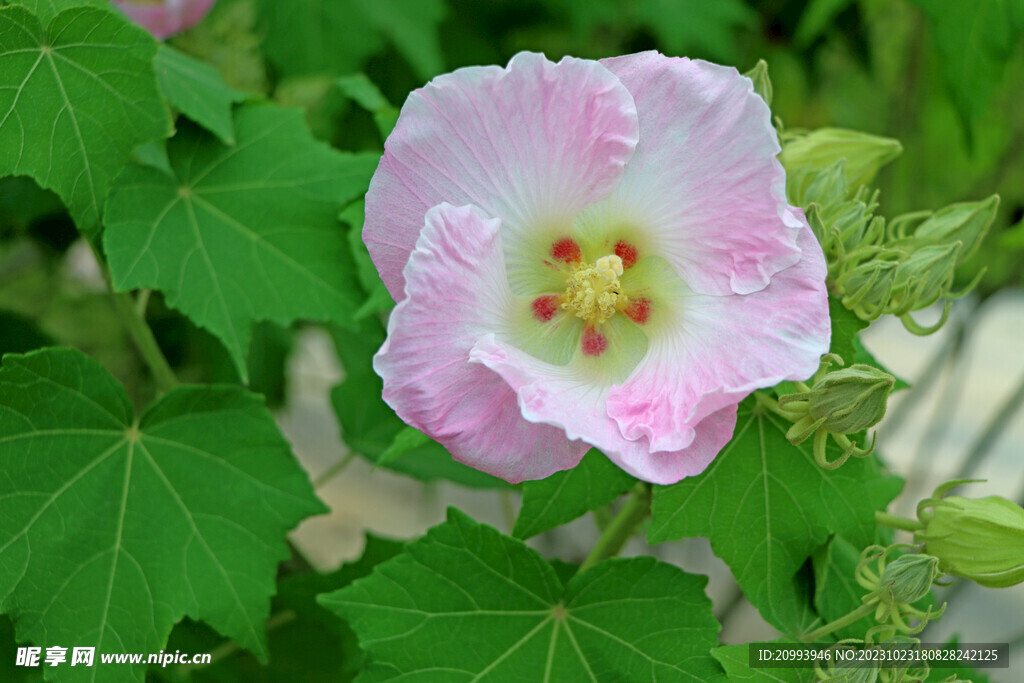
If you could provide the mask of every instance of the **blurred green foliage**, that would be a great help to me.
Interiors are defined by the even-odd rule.
[[[564,55],[597,58],[649,49],[730,64],[745,72],[764,58],[774,87],[773,110],[789,132],[831,126],[899,139],[904,153],[874,181],[881,193],[877,215],[890,216],[1001,194],[1002,201],[992,229],[979,250],[961,268],[960,286],[981,266],[988,268],[978,292],[982,297],[1024,280],[1024,116],[1024,2],[1013,0],[727,0],[709,3],[698,0],[299,0],[219,0],[206,21],[169,41],[175,48],[215,66],[234,89],[304,108],[315,135],[344,150],[378,150],[406,94],[436,74],[463,66],[504,63],[519,50],[541,50],[554,60]],[[137,368],[125,367],[124,340],[105,312],[81,317],[83,302],[96,297],[88,285],[68,303],[67,286],[53,281],[76,233],[56,197],[23,178],[6,178],[0,184],[0,309],[21,315],[8,336],[25,335],[26,324],[59,343],[78,345],[114,362],[108,364],[124,382]],[[198,381],[230,378],[236,374],[213,344],[191,344],[189,355],[173,353],[186,326],[180,315],[157,306],[151,313],[161,341],[185,376]],[[380,295],[367,304],[365,315],[388,306],[391,301]],[[279,399],[282,378],[263,377]],[[272,374],[284,372],[277,358]]]

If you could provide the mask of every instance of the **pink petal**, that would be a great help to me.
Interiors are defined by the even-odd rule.
[[[555,65],[540,54],[520,53],[503,69],[497,66],[464,68],[437,78],[408,97],[396,126],[385,144],[385,152],[367,193],[364,240],[388,290],[398,301],[403,290],[402,270],[416,242],[428,209],[442,202],[477,205],[488,215],[501,219],[513,283],[519,268],[535,268],[556,237],[569,235],[576,213],[612,191],[637,143],[637,113],[632,98],[615,76],[597,62],[566,57]]]
[[[132,2],[131,0],[113,0],[114,4],[135,23],[146,29],[158,39],[163,39],[176,34],[198,23],[204,18],[216,0],[165,0],[160,4]]]
[[[804,380],[817,370],[820,355],[828,351],[830,336],[827,295],[824,282],[826,267],[822,251],[808,226],[800,232],[798,244],[804,254],[799,263],[774,275],[768,287],[754,294],[725,296],[691,295],[684,302],[675,334],[653,334],[647,356],[625,383],[610,390],[606,408],[626,439],[645,439],[653,451],[672,451],[689,445],[689,432],[726,407],[735,405],[756,388],[770,387],[783,380]],[[802,220],[802,213],[793,213]]]
[[[586,214],[615,222],[627,222],[640,252],[666,257],[692,290],[707,294],[750,293],[764,288],[774,273],[795,264],[800,254],[795,242],[801,224],[785,201],[785,173],[775,157],[780,150],[765,102],[753,92],[751,81],[733,69],[697,60],[666,57],[654,51],[602,60],[634,96],[640,121],[640,140],[616,192]]]
[[[480,339],[471,352],[471,359],[493,369],[517,392],[523,416],[529,421],[561,427],[569,438],[582,439],[600,449],[614,462],[632,475],[652,483],[670,484],[702,472],[731,437],[736,419],[736,405],[727,406],[687,431],[687,445],[673,451],[652,453],[650,443],[644,438],[633,440],[624,438],[615,421],[608,415],[606,402],[611,387],[579,365],[558,366],[543,362],[490,335]]]
[[[562,429],[530,422],[522,417],[513,391],[501,377],[479,364],[469,362],[469,351],[480,337],[504,329],[514,303],[505,272],[499,220],[489,218],[472,205],[458,208],[443,204],[427,212],[424,226],[404,272],[407,294],[390,315],[387,340],[374,359],[374,368],[384,381],[384,398],[403,420],[445,445],[457,460],[511,482],[541,478],[576,465],[590,446],[567,439]]]

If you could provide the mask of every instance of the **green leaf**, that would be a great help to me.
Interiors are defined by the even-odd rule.
[[[0,358],[9,353],[23,353],[54,343],[49,335],[39,329],[31,319],[10,311],[0,310]]]
[[[373,574],[340,591],[321,596],[321,603],[348,621],[372,661],[359,680],[366,682],[398,679],[453,681],[485,680],[492,681],[602,681],[709,680],[722,675],[708,651],[717,643],[718,626],[704,591],[706,580],[649,557],[607,560],[574,577],[564,587],[553,567],[531,548],[450,508],[447,522],[431,529],[426,536],[408,545],[404,553],[375,568]]]
[[[231,112],[233,103],[244,101],[249,96],[227,86],[217,70],[207,64],[192,58],[166,44],[162,44],[156,56],[154,64],[160,87],[170,104],[192,120],[212,132],[226,144],[231,145],[235,142]]]
[[[63,199],[80,230],[92,238],[98,233],[101,206],[113,179],[127,161],[132,150],[144,142],[169,135],[171,126],[167,108],[158,90],[152,63],[158,45],[153,38],[118,14],[105,9],[81,7],[61,12],[46,28],[23,6],[0,7],[0,175],[31,175],[42,187],[53,190]]]
[[[725,670],[729,681],[748,681],[754,683],[811,683],[817,680],[813,668],[750,668],[749,663],[748,644],[740,644],[714,648],[711,652],[714,658],[722,665]]]
[[[336,347],[346,373],[345,381],[333,388],[331,395],[332,405],[341,425],[342,438],[349,447],[374,464],[427,482],[444,479],[469,487],[509,489],[511,485],[504,481],[455,461],[443,446],[431,440],[400,455],[388,462],[381,462],[382,456],[393,444],[406,425],[382,399],[382,379],[372,371],[372,358],[383,342],[385,336],[379,322],[370,319],[360,321],[360,331],[333,329]]]
[[[167,139],[161,139],[141,145],[134,150],[131,157],[132,163],[144,166],[152,167],[169,175],[174,173],[167,155]]]
[[[189,672],[188,680],[198,683],[249,683],[256,680],[265,683],[291,683],[299,679],[304,683],[343,683],[353,680],[365,663],[365,656],[359,647],[356,637],[347,624],[316,601],[319,594],[340,589],[371,572],[374,566],[395,556],[402,550],[402,543],[369,535],[361,558],[330,573],[306,573],[289,576],[280,581],[278,593],[273,602],[269,643],[270,664],[265,666],[247,652],[219,658],[212,665]],[[186,620],[174,628],[166,651],[209,652],[223,643],[223,638],[204,625]],[[171,670],[167,676],[160,676],[165,670],[151,670],[150,674],[171,681],[180,681],[184,678]]]
[[[516,538],[525,539],[554,528],[573,520],[592,510],[603,507],[630,489],[637,481],[615,465],[600,451],[591,449],[577,467],[556,473],[542,480],[525,482],[523,486],[523,503],[512,533]]]
[[[725,62],[735,61],[737,46],[735,34],[738,28],[754,26],[757,20],[757,14],[741,0],[718,0],[712,3],[701,0],[676,0],[672,2],[661,0],[641,0],[630,5],[638,22],[648,27],[655,35],[667,54],[683,56],[697,52]]]
[[[811,0],[802,13],[794,35],[794,43],[800,47],[807,47],[817,38],[823,34],[836,17],[851,4],[853,0]]]
[[[793,636],[807,627],[811,613],[796,574],[810,554],[833,533],[841,533],[864,546],[873,541],[875,530],[874,513],[892,500],[902,487],[901,479],[883,474],[876,459],[852,459],[838,469],[826,472],[815,464],[809,441],[794,447],[784,437],[789,424],[759,408],[752,397],[740,405],[735,436],[703,473],[674,485],[655,488],[648,540],[655,543],[686,537],[708,536],[715,554],[728,564],[745,594],[770,624]],[[837,447],[830,443],[830,460],[838,456]]]
[[[23,176],[0,178],[0,238],[8,238],[12,232],[25,232],[35,223],[53,217],[63,216],[67,211],[60,199],[53,192],[43,189],[32,179]]]
[[[392,558],[402,551],[404,543],[367,534],[363,554],[357,561],[344,564],[341,568],[327,574],[307,574],[291,577],[282,581],[275,606],[282,610],[290,610],[298,616],[297,625],[279,635],[286,637],[278,639],[280,645],[292,645],[287,655],[292,663],[290,670],[281,660],[286,655],[282,652],[278,659],[283,681],[294,681],[294,670],[303,670],[304,680],[311,680],[306,674],[310,657],[318,655],[325,660],[322,680],[334,683],[354,679],[365,663],[365,657],[358,645],[357,638],[347,624],[318,602],[319,594],[339,590],[360,578],[369,575],[375,566]],[[325,636],[341,645],[319,653],[311,646],[308,639],[314,630],[319,630],[321,639]],[[327,665],[328,661],[335,665],[333,669]],[[306,636],[305,641],[295,636]]]
[[[388,37],[397,50],[421,78],[428,79],[446,70],[441,48],[439,26],[448,13],[444,0],[358,0],[352,3],[353,9],[363,13],[378,30]]]
[[[341,77],[337,80],[337,84],[342,93],[361,107],[371,113],[394,108],[373,82],[362,72]]]
[[[344,382],[334,387],[331,393],[331,402],[342,428],[342,438],[349,447],[376,465],[428,482],[443,479],[471,487],[482,488],[510,488],[509,483],[455,461],[443,446],[429,439],[424,443],[405,450],[394,445],[404,430],[409,429],[382,399],[382,381],[377,375],[368,371],[369,360],[363,366],[345,366],[363,368],[348,375]],[[401,452],[392,459],[384,459],[389,450]]]
[[[15,638],[15,629],[10,619],[5,615],[0,615],[0,679],[7,683],[39,683],[43,681],[43,667],[29,667],[17,665],[17,650],[19,646]]]
[[[221,339],[230,352],[242,378],[247,380],[246,359],[253,321],[268,320],[284,326],[304,318],[348,324],[359,302],[355,294],[354,271],[343,233],[336,218],[340,205],[364,192],[379,156],[343,154],[313,140],[303,121],[302,112],[268,105],[242,105],[235,110],[237,145],[228,147],[209,134],[185,122],[167,147],[174,176],[140,165],[129,166],[117,181],[107,203],[104,245],[117,291],[151,287],[164,293],[167,303]]]
[[[0,370],[1,497],[4,524],[0,528],[0,605],[15,620],[19,639],[41,645],[95,646],[97,653],[156,652],[163,648],[173,624],[186,615],[202,620],[265,660],[267,650],[264,627],[279,561],[289,556],[283,535],[307,516],[325,511],[259,397],[234,386],[183,386],[169,392],[135,419],[126,391],[97,363],[74,349],[48,349],[22,356],[7,355]],[[105,680],[143,680],[143,668],[125,666],[104,671]],[[67,670],[67,681],[95,676],[95,669]]]
[[[259,11],[266,35],[264,49],[269,60],[286,75],[321,73],[344,74],[361,70],[367,60],[391,42],[421,78],[428,79],[444,70],[438,28],[447,11],[443,0],[294,0],[284,3],[274,0],[259,0]]]
[[[385,465],[395,460],[399,457],[406,454],[416,448],[424,445],[430,442],[430,438],[418,430],[412,427],[406,426],[401,429],[394,437],[391,443],[381,454],[377,460],[377,465]]]
[[[861,599],[868,591],[855,581],[855,571],[860,560],[861,549],[840,535],[835,535],[826,544],[815,551],[813,558],[815,581],[814,605],[821,615],[823,623],[831,622],[849,613],[863,604]],[[871,616],[867,616],[833,633],[836,638],[863,638],[868,629],[878,624]]]
[[[42,23],[47,24],[58,14],[62,11],[76,7],[90,6],[95,7],[105,7],[109,9],[108,0],[9,0],[4,4],[13,5],[22,5],[34,13]]]
[[[848,309],[837,299],[829,296],[829,312],[832,324],[832,337],[830,347],[830,352],[838,355],[843,359],[847,366],[854,362],[857,354],[856,344],[857,334],[869,324],[862,320],[854,313]]]
[[[278,0],[258,0],[258,10],[265,37],[263,47],[267,59],[286,76],[320,73],[346,73],[359,70],[365,60],[384,47],[384,39],[362,13],[352,10],[352,3],[344,0],[292,0],[284,4]]]
[[[356,266],[356,272],[360,285],[367,295],[366,299],[355,314],[354,319],[360,320],[393,308],[395,303],[383,282],[370,256],[361,236],[364,219],[364,201],[361,199],[353,202],[340,213],[339,218],[349,225],[347,236],[349,247]]]
[[[382,140],[386,139],[393,129],[398,119],[399,111],[384,96],[377,87],[365,74],[359,73],[337,79],[337,85],[344,96],[354,101],[361,107],[372,114]]]
[[[1024,5],[1016,0],[978,0],[972,3],[959,0],[914,0],[923,10],[933,28],[933,40],[942,58],[943,73],[951,96],[970,140],[971,124],[986,111],[994,91],[1001,79],[1004,66],[1012,56],[1024,30]]]

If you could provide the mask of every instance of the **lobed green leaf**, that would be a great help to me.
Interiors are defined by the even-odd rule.
[[[814,668],[752,668],[749,664],[748,644],[739,644],[719,647],[712,650],[712,655],[722,665],[726,672],[728,681],[746,681],[752,683],[811,683],[817,680]]]
[[[591,511],[607,505],[635,485],[636,480],[613,463],[600,451],[591,449],[576,467],[556,473],[542,480],[524,482],[523,487],[523,502],[512,533],[516,538],[525,539],[565,524]]]
[[[343,232],[337,220],[339,207],[365,191],[378,158],[376,154],[344,154],[312,139],[300,112],[267,105],[242,105],[235,110],[236,145],[230,147],[185,121],[167,148],[174,176],[143,165],[130,165],[118,179],[108,201],[104,245],[116,290],[151,288],[164,292],[167,303],[221,339],[230,353],[243,380],[248,380],[246,362],[253,322],[266,319],[284,326],[304,318],[350,324],[358,303],[353,266]]]
[[[22,356],[5,356],[0,375],[0,605],[15,621],[18,638],[41,646],[66,645],[96,648],[97,661],[101,653],[156,652],[164,647],[173,624],[186,616],[203,620],[265,661],[267,652],[265,628],[278,562],[289,556],[284,534],[306,516],[325,511],[260,398],[234,386],[183,386],[170,391],[136,419],[124,389],[99,364],[74,349],[47,349]],[[127,666],[104,669],[105,680],[143,680],[144,668]],[[62,671],[68,681],[94,677],[97,669],[82,667]]]
[[[447,522],[431,529],[426,536],[408,545],[402,554],[376,567],[371,575],[342,590],[320,596],[321,603],[347,620],[371,659],[360,680],[513,681],[654,681],[658,680],[705,681],[721,679],[721,671],[710,655],[719,627],[711,613],[711,603],[703,593],[706,580],[649,557],[606,560],[562,584],[553,567],[525,545],[450,508]]]
[[[55,3],[35,2],[44,19],[54,15],[46,27],[28,8],[15,5],[0,9],[0,175],[30,175],[41,186],[57,193],[67,206],[79,229],[90,238],[98,235],[101,207],[115,175],[124,167],[133,149],[142,143],[169,135],[171,124],[167,108],[159,92],[152,63],[158,45],[150,35],[115,12],[95,7],[77,7],[55,14]]]
[[[852,459],[837,470],[825,471],[815,464],[809,441],[794,447],[784,437],[790,424],[761,409],[751,397],[740,405],[735,435],[704,473],[671,486],[655,487],[648,539],[654,543],[686,537],[708,536],[715,554],[728,564],[746,596],[768,622],[792,636],[806,629],[815,618],[805,583],[796,575],[812,552],[834,533],[842,533],[855,542],[866,545],[873,541],[875,531],[874,510],[884,509],[901,489],[901,479],[885,474],[875,459]],[[833,450],[829,457],[833,460],[838,454]]]
[[[248,95],[229,87],[214,68],[162,43],[155,59],[154,64],[160,87],[169,103],[189,118],[213,133],[226,144],[231,145],[235,142],[234,126],[232,119],[232,105],[247,99]]]

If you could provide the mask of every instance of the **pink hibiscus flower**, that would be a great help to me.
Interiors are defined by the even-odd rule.
[[[210,10],[216,0],[112,0],[114,4],[135,23],[146,29],[158,39],[162,40],[178,33],[198,23],[203,19]]]
[[[702,472],[733,434],[738,403],[755,389],[813,375],[830,339],[823,254],[801,211],[787,205],[777,143],[768,108],[747,79],[731,68],[649,52],[599,61],[566,58],[555,65],[540,54],[519,53],[506,67],[468,67],[437,78],[408,97],[367,194],[364,240],[396,305],[374,367],[384,380],[384,398],[405,421],[445,445],[457,460],[511,482],[540,478],[574,466],[593,445],[638,479],[665,484]]]

